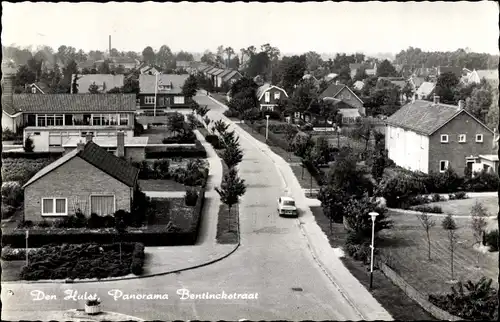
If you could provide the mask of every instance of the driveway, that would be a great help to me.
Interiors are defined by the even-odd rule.
[[[285,192],[285,182],[274,161],[254,139],[243,133],[232,125],[239,132],[244,158],[239,167],[239,174],[246,181],[247,191],[240,203],[241,246],[235,253],[221,261],[205,267],[176,274],[128,281],[84,284],[17,284],[2,288],[2,300],[9,313],[15,316],[15,310],[62,310],[82,307],[84,303],[61,299],[65,289],[77,290],[81,293],[97,293],[103,302],[103,310],[112,311],[133,315],[144,319],[179,320],[237,320],[242,319],[261,320],[390,320],[390,317],[352,275],[346,275],[346,269],[328,245],[321,253],[327,252],[334,262],[329,264],[329,272],[339,270],[334,279],[336,284],[332,283],[332,277],[325,274],[325,268],[318,264],[318,255],[313,255],[309,238],[302,227],[316,224],[308,222],[302,224],[296,219],[278,217],[276,213],[276,199]],[[254,299],[182,299],[178,293],[181,288],[205,296],[237,293]],[[119,290],[125,294],[167,294],[169,299],[143,300],[126,300],[122,298],[115,300],[107,293],[112,290]],[[195,97],[199,104],[209,105],[208,117],[214,120],[222,118],[223,109],[209,98],[203,95]],[[30,294],[34,290],[40,290],[46,293],[59,295],[57,300],[32,301]],[[308,217],[303,194],[299,205],[305,221]],[[352,296],[344,296],[347,287]],[[320,234],[313,228],[309,232],[313,234]],[[300,188],[293,187],[294,191],[302,192]],[[15,295],[8,293],[9,288]],[[284,171],[286,177],[291,174]]]

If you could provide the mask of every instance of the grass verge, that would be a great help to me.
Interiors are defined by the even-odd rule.
[[[380,271],[375,270],[373,277],[373,288],[371,292],[373,296],[391,315],[396,320],[417,320],[438,321],[406,295],[399,287],[394,284]],[[333,248],[343,247],[347,236],[343,224],[335,223],[332,226],[332,231],[330,231],[330,223],[328,218],[324,215],[321,207],[310,207],[311,210],[318,224],[324,232]],[[369,288],[369,269],[361,262],[356,261],[348,256],[344,256],[342,261],[351,274],[367,289]]]

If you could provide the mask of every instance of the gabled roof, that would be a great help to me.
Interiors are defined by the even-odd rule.
[[[77,112],[103,112],[126,111],[136,111],[136,99],[135,94],[123,94],[48,94],[44,95],[22,94],[13,94],[13,107],[15,111],[39,113],[43,112],[50,113]]]
[[[499,79],[499,74],[497,69],[493,69],[495,70],[476,70],[477,74],[478,75],[480,79],[484,78],[487,80],[491,80],[498,81]]]
[[[438,66],[437,71],[439,75],[440,75],[444,73],[452,73],[458,77],[461,77],[462,73],[462,69],[461,67],[449,66]]]
[[[132,188],[136,183],[138,176],[139,170],[127,162],[116,156],[92,142],[87,142],[83,150],[79,151],[78,149],[69,152],[54,162],[45,167],[32,177],[23,187],[24,188],[52,171],[77,156],[114,178]]]
[[[423,82],[419,88],[417,89],[416,93],[419,95],[427,96],[431,95],[434,90],[436,86],[436,84],[431,82]]]
[[[37,82],[29,85],[29,86],[33,86],[37,89],[43,94],[48,94],[50,89],[50,88],[46,83],[42,82]]]
[[[378,81],[382,80],[386,80],[391,82],[393,84],[400,87],[401,89],[405,87],[407,81],[404,78],[400,77],[379,77]]]
[[[363,104],[363,102],[350,88],[343,84],[339,84],[331,83],[324,92],[320,94],[319,99],[323,99],[328,97],[333,98],[334,98],[345,88],[358,100]]]
[[[182,87],[189,75],[165,74],[159,74],[157,78],[155,75],[147,75],[141,74],[139,77],[140,94],[154,94],[156,81],[158,80],[158,85],[165,85],[172,84],[172,90],[166,90],[158,88],[156,93],[165,93],[178,94],[182,93]]]
[[[414,76],[410,78],[411,82],[413,82],[414,86],[418,89],[425,81],[425,79],[424,77],[420,77]]]
[[[222,69],[217,71],[212,75],[216,76],[219,76],[225,72],[226,70],[224,69]]]
[[[215,67],[207,71],[208,74],[213,75],[214,75],[222,70],[223,69],[220,69]]]
[[[207,71],[209,69],[213,67],[208,65],[203,65],[201,66],[200,66],[198,70],[201,72]]]
[[[386,120],[387,124],[394,126],[399,127],[429,136],[446,124],[458,115],[462,113],[466,113],[486,128],[491,131],[491,130],[465,110],[453,105],[441,104],[435,104],[432,102],[421,100],[416,100],[404,106],[403,106]]]
[[[339,109],[339,113],[342,114],[343,117],[352,117],[354,118],[361,117],[361,115],[358,109],[354,108],[346,108],[344,109]]]
[[[256,95],[259,101],[262,97],[263,97],[264,93],[268,91],[273,88],[275,88],[281,91],[285,94],[286,97],[289,97],[288,96],[285,90],[277,86],[272,85],[268,83],[265,84],[257,88]]]
[[[89,93],[89,87],[94,83],[101,88],[105,92],[106,92],[116,87],[120,88],[124,86],[124,75],[120,74],[121,75],[103,74],[86,74],[84,75],[78,75],[78,81],[77,79],[78,89],[78,93],[84,94],[85,93]],[[72,80],[74,80],[75,74],[72,75]]]
[[[225,69],[227,70],[223,70],[225,71],[217,76],[222,78],[224,77],[233,71],[229,69]]]
[[[223,77],[223,81],[227,81],[233,78],[234,76],[239,75],[241,78],[241,74],[238,71],[234,70],[232,70],[232,71]]]

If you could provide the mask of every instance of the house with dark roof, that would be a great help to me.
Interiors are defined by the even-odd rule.
[[[324,92],[319,95],[319,99],[333,101],[331,102],[339,101],[343,101],[342,107],[338,110],[343,116],[343,124],[355,123],[356,119],[366,115],[364,105],[363,107],[363,102],[347,85],[341,84],[337,81],[337,82],[330,84]]]
[[[462,67],[450,66],[438,66],[437,69],[437,74],[436,76],[438,77],[445,73],[450,73],[454,74],[459,80],[462,77],[463,69]]]
[[[81,94],[47,94],[43,95],[23,94],[7,94],[3,92],[2,105],[3,114],[8,116],[2,119],[2,127],[9,121],[14,126],[13,130],[20,127],[24,127],[23,134],[24,139],[30,137],[34,144],[34,151],[62,151],[62,142],[70,137],[84,137],[88,132],[98,136],[115,136],[118,130],[124,131],[127,136],[133,136],[134,118],[136,107],[135,94],[109,94],[103,95]]]
[[[276,106],[278,105],[279,101],[289,97],[285,90],[277,86],[272,85],[267,83],[257,88],[256,95],[258,103],[257,107],[261,110],[273,111]]]
[[[464,102],[460,101],[458,106],[439,103],[439,97],[435,96],[433,101],[416,100],[402,107],[386,120],[385,142],[389,157],[398,165],[413,171],[420,171],[425,173],[436,172],[444,172],[451,167],[459,174],[463,174],[466,168],[472,170],[476,168],[474,164],[480,162],[479,155],[489,155],[494,152],[495,133],[479,120],[464,109]]]
[[[30,220],[34,222],[39,222],[43,220],[52,221],[66,217],[80,210],[86,217],[94,213],[101,216],[114,214],[118,210],[130,211],[132,207],[134,192],[136,188],[139,170],[126,161],[112,154],[105,149],[90,141],[86,143],[78,143],[77,148],[64,155],[38,172],[23,186],[24,192],[24,220]]]
[[[77,86],[78,93],[84,94],[85,93],[89,93],[89,89],[91,85],[97,85],[99,93],[106,93],[110,90],[114,88],[120,88],[124,86],[124,81],[125,77],[121,74],[117,75],[109,74],[92,74],[78,75],[72,74],[72,83],[77,76]],[[71,86],[71,93],[73,93],[73,86]]]
[[[191,63],[190,61],[176,61],[176,69],[179,70],[186,70],[190,67]]]
[[[26,90],[33,94],[45,94],[49,93],[50,88],[49,85],[44,82],[40,82],[40,81],[35,83],[29,84],[26,85]]]
[[[141,110],[142,109],[159,109],[178,108],[189,107],[192,99],[184,96],[182,93],[182,88],[189,75],[187,74],[182,75],[172,74],[144,75],[142,73],[139,77],[139,83],[140,91],[138,97]]]

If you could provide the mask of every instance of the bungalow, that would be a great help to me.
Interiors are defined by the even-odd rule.
[[[285,90],[279,87],[266,83],[258,88],[256,92],[258,103],[258,108],[261,110],[265,109],[266,110],[273,111],[278,104],[280,100],[288,96]]]
[[[87,60],[87,61],[77,63],[77,68],[80,73],[84,70],[86,69],[90,71],[93,69],[97,69],[97,66],[96,61],[91,60]]]
[[[23,187],[24,191],[24,220],[39,222],[43,220],[53,221],[62,218],[79,211],[88,216],[94,213],[100,216],[111,215],[118,210],[131,211],[134,193],[137,183],[139,170],[126,161],[108,152],[93,142],[78,143],[77,148],[61,157],[35,174]]]
[[[460,101],[458,106],[443,104],[439,103],[439,97],[435,96],[433,102],[421,100],[416,100],[402,107],[386,120],[386,128],[385,139],[388,156],[398,165],[413,171],[421,171],[425,173],[436,172],[445,172],[450,166],[459,174],[464,173],[466,166],[470,170],[476,169],[475,163],[481,163],[480,155],[492,154],[494,150],[495,135],[493,131],[464,109],[464,102]]]
[[[330,84],[327,89],[320,94],[319,99],[326,101],[330,101],[336,103],[341,102],[345,103],[338,107],[340,112],[343,116],[343,123],[345,124],[354,123],[356,119],[360,117],[365,116],[365,109],[363,105],[363,101],[347,86],[343,84],[340,84],[337,80],[337,82]]]
[[[190,67],[191,63],[190,61],[176,61],[176,70],[180,71],[183,70],[185,71]]]
[[[421,85],[425,82],[425,78],[423,77],[412,76],[409,78],[409,82],[411,86],[413,91],[416,92]]]
[[[27,84],[26,87],[27,91],[28,91],[33,94],[45,94],[49,93],[50,87],[46,83],[42,82],[35,82],[37,83]]]
[[[2,81],[2,96],[1,100],[2,104],[2,129],[5,130],[7,129],[15,133],[16,133],[20,130],[22,118],[21,119],[22,112],[19,108],[15,106],[13,102],[13,98],[15,73],[15,69],[8,70],[3,68],[4,66],[2,65],[2,70],[3,74]]]
[[[90,74],[80,75],[72,74],[72,82],[77,75],[77,87],[78,93],[82,94],[89,93],[89,89],[91,85],[97,85],[99,93],[106,93],[110,90],[114,88],[120,88],[124,86],[124,75],[100,74]],[[73,86],[71,86],[71,93],[73,93]]]
[[[445,73],[451,73],[455,75],[456,77],[460,79],[462,75],[463,71],[463,68],[459,67],[451,66],[438,66],[437,69],[437,75],[438,77],[444,74]]]
[[[155,75],[145,75],[141,74],[139,77],[139,83],[140,91],[138,96],[139,98],[139,104],[141,109],[152,109],[156,107],[161,109],[174,108],[181,108],[190,106],[191,98],[185,97],[182,93],[182,87],[189,75],[163,74]]]
[[[421,100],[426,100],[431,99],[434,93],[436,85],[436,83],[430,82],[425,82],[421,84],[421,85],[417,90],[415,94],[417,96],[414,98]]]
[[[128,160],[139,162],[145,160],[145,152],[149,137],[135,137],[125,136],[124,132],[120,131],[114,136],[99,136],[93,137],[92,133],[88,133],[85,138],[87,142],[91,141],[110,152],[119,157],[123,157]],[[82,139],[81,137],[71,137],[61,144],[64,149],[64,153],[68,153],[74,150]]]

